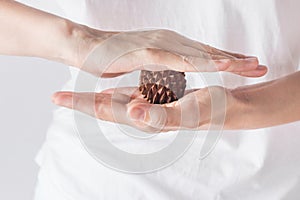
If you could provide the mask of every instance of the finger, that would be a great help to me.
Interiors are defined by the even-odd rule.
[[[80,111],[92,116],[96,117],[96,109],[95,111],[96,100],[95,93],[83,93],[65,92],[58,92],[53,95],[53,102],[57,105]],[[109,98],[102,98],[106,100]],[[111,95],[105,95],[107,97]]]
[[[248,56],[238,53],[231,52],[216,48],[212,47],[208,45],[206,45],[207,49],[210,49],[211,53],[215,53],[214,54],[227,56],[233,58],[247,59],[248,58],[256,58],[253,56]]]
[[[161,105],[140,103],[133,103],[129,105],[128,110],[128,115],[135,124],[141,127],[152,127],[159,132],[163,131],[164,130],[166,131],[171,130],[171,125],[170,121],[174,122],[174,126],[173,124],[172,127],[176,127],[179,126],[175,123],[179,121],[178,119],[174,120],[167,119],[173,116],[177,116],[178,118],[178,115],[174,115],[174,111],[175,109],[168,108]]]
[[[53,100],[55,104],[82,112],[89,115],[106,121],[115,122],[126,124],[129,124],[126,116],[127,111],[126,104],[129,100],[127,96],[121,94],[113,96],[109,94],[85,93],[62,92],[58,92],[53,95]]]
[[[230,52],[215,48],[211,46],[203,44],[197,41],[194,42],[189,44],[201,51],[204,52],[208,53],[214,60],[219,58],[220,59],[229,59],[240,58],[240,59],[255,58],[252,56],[246,56],[242,54],[234,53]]]
[[[101,76],[103,78],[112,78],[120,76],[126,74],[126,72],[121,72],[123,73],[102,73]]]
[[[207,57],[214,60],[217,64],[217,68],[222,71],[227,71],[231,72],[238,71],[248,71],[252,70],[257,67],[258,63],[258,61],[257,57],[251,56],[246,56],[242,54],[234,53],[226,51],[221,50],[210,46],[209,45],[205,45],[198,42],[194,42],[193,44],[192,42],[193,47],[197,48],[201,51],[205,51],[208,55],[210,57]],[[243,65],[244,65],[245,62],[245,66],[241,67],[237,67],[238,64]]]
[[[144,63],[134,69],[148,70],[155,71],[169,70],[173,70],[185,72],[211,72],[218,71],[218,65],[222,65],[219,68],[227,68],[230,60],[226,57],[221,55],[212,55],[192,48],[188,48],[193,50],[193,53],[190,53],[191,50],[187,51],[183,51],[182,54],[174,52],[167,51],[159,49],[152,49],[148,50],[150,59],[143,60]],[[188,47],[183,46],[181,50],[183,49],[187,49]],[[218,62],[214,62],[215,59]]]
[[[256,69],[250,71],[240,72],[232,72],[241,76],[248,77],[259,77],[263,76],[267,73],[268,69],[266,66],[259,65]]]
[[[243,59],[246,63],[247,62],[249,63],[245,65],[236,65],[234,64],[230,66],[232,67],[226,68],[222,68],[224,69],[220,71],[227,71],[246,77],[260,77],[266,74],[268,70],[266,66],[260,65],[258,65],[258,61],[257,57],[253,56],[247,56],[242,54],[230,52],[218,49],[217,50],[228,55],[234,56],[234,57],[239,59],[239,60]],[[257,60],[257,64],[256,66],[256,62]]]
[[[220,51],[217,49],[208,45],[206,45],[196,41],[197,42],[191,43],[189,44],[192,45],[192,46],[200,51],[201,51],[205,54],[207,58],[210,58],[214,60],[219,59],[229,59],[236,58],[236,57],[230,54],[225,53],[227,52]]]
[[[236,53],[231,52],[222,50],[220,49],[217,50],[228,55],[230,55],[236,58],[242,58],[240,59],[251,58],[255,58],[255,56],[247,56],[242,54]]]
[[[104,94],[109,94],[113,95],[114,94],[119,94],[117,93],[122,94],[128,96],[132,98],[137,98],[142,96],[140,92],[138,87],[120,87],[118,88],[111,88],[104,90],[99,93]]]
[[[255,70],[258,66],[258,62],[257,58],[237,59],[226,59],[214,60],[198,57],[191,56],[187,56],[183,59],[193,66],[193,67],[188,66],[188,68],[185,68],[184,71],[189,72],[213,72],[220,71],[235,72],[239,72]]]
[[[57,92],[52,95],[52,102],[57,105],[62,106],[69,108],[73,107],[72,106],[72,92]]]
[[[133,103],[129,105],[128,111],[129,115],[134,121],[138,121],[147,125],[155,128],[161,131],[166,131],[182,129],[190,129],[197,128],[200,120],[200,113],[198,107],[199,107],[196,98],[192,95],[188,95],[180,100],[180,102],[174,102],[170,104],[156,105],[158,104],[149,104]],[[136,113],[140,113],[137,116]]]
[[[258,66],[258,59],[256,58],[248,58],[246,59],[234,59],[228,60],[228,61],[227,65],[218,65],[219,61],[215,61],[218,66],[218,70],[220,71],[235,72],[242,72],[255,70]]]
[[[159,130],[148,125],[135,123],[128,117],[127,105],[130,100],[128,96],[122,94],[118,94],[114,95],[101,93],[93,94],[95,93],[82,93],[62,92],[58,92],[53,95],[53,102],[58,105],[73,109],[105,121],[108,121],[128,125],[142,130],[146,132],[154,133],[159,132]],[[140,113],[135,113],[136,116]]]
[[[231,61],[227,59],[221,60],[217,60],[215,61],[211,59],[208,59],[200,57],[189,56],[185,56],[183,59],[187,62],[191,64],[191,65],[184,69],[185,72],[215,72],[220,70],[218,69],[227,69],[229,66],[231,62]]]

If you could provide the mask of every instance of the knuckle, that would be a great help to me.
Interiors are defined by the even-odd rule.
[[[104,119],[102,117],[103,110],[103,106],[100,105],[102,104],[96,104],[94,109],[95,117],[100,119]]]
[[[162,35],[169,36],[173,34],[175,34],[175,32],[171,30],[165,29],[161,29],[160,28],[159,33],[161,33]]]
[[[79,109],[80,102],[80,98],[78,98],[74,95],[72,100],[73,108],[75,109]]]
[[[103,96],[97,96],[95,101],[94,112],[96,117],[100,119],[103,119],[104,114],[105,110],[104,101],[105,103],[105,97]]]
[[[160,35],[167,35],[173,33],[173,31],[166,29],[158,29],[160,30],[156,30],[155,32]]]
[[[164,29],[158,29],[160,30],[155,30],[151,32],[150,36],[149,36],[153,44],[161,45],[160,44],[161,42],[165,40],[170,39],[170,36],[175,35],[175,32],[170,30]]]

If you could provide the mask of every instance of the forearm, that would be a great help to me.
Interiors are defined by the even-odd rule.
[[[242,87],[233,90],[233,94],[243,101],[242,105],[243,103],[241,115],[237,124],[238,128],[242,128],[247,129],[268,127],[292,122],[300,120],[300,72],[297,72],[282,78],[272,81],[260,84]]]
[[[22,56],[30,56],[39,57],[72,65],[79,65],[80,61],[79,55],[84,55],[83,53],[77,52],[85,50],[83,47],[86,40],[82,39],[84,34],[80,25],[73,23],[72,22],[54,15],[26,6],[14,1],[4,0],[0,0],[0,54]]]

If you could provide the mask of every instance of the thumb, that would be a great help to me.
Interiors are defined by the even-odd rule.
[[[134,104],[136,105],[131,105],[128,110],[128,115],[131,119],[133,121],[136,123],[143,124],[160,130],[164,129],[167,124],[168,115],[167,114],[167,109],[164,107],[160,105],[140,104]]]

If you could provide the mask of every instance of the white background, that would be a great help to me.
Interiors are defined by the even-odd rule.
[[[46,136],[47,129],[50,124],[52,116],[52,111],[57,107],[51,103],[51,94],[58,91],[67,80],[69,76],[68,68],[64,65],[36,58],[24,58],[18,57],[0,56],[0,151],[0,200],[32,200],[38,171],[38,166],[35,164],[34,159]],[[60,14],[61,12],[53,1],[44,1],[22,0],[24,2],[47,11]]]

